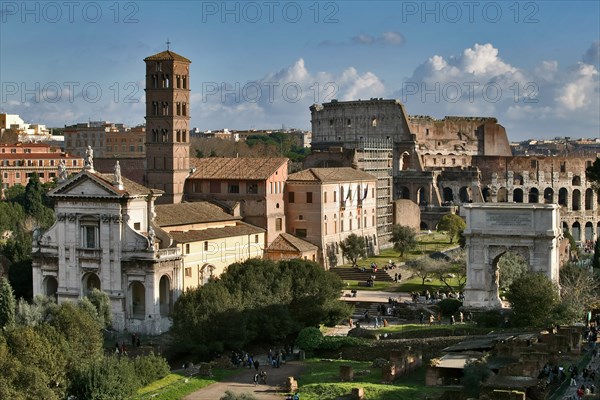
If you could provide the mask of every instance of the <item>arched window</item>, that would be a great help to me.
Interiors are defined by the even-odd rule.
[[[130,317],[133,318],[144,319],[146,314],[145,309],[145,288],[143,284],[139,281],[135,281],[130,284],[129,289],[129,303]]]
[[[550,204],[554,203],[554,192],[552,188],[549,187],[544,190],[544,201],[546,204]]]
[[[531,203],[538,203],[539,201],[539,192],[537,188],[531,188],[529,191],[528,202]]]
[[[581,193],[579,189],[575,189],[572,193],[572,207],[573,211],[579,211],[581,208]]]
[[[513,202],[519,203],[523,203],[523,190],[519,188],[513,190]]]
[[[160,280],[159,285],[159,300],[160,312],[161,316],[167,316],[171,313],[172,297],[172,293],[170,281],[169,277],[167,275],[163,275]]]

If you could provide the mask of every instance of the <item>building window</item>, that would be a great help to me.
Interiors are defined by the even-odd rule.
[[[190,254],[190,245],[191,244],[187,243],[185,245],[185,254]]]
[[[204,251],[208,251],[209,246],[209,242],[207,241],[205,241],[204,244]]]
[[[347,127],[351,127],[352,126],[352,122],[351,119],[347,119]]]
[[[344,232],[344,221],[342,220],[340,220],[340,232]]]
[[[210,193],[221,193],[221,182],[219,181],[211,181],[210,184]]]
[[[335,203],[337,200],[337,191],[334,191],[333,194],[333,202]]]
[[[246,188],[248,194],[257,194],[258,192],[258,183],[256,182],[248,182]]]
[[[372,128],[373,127],[377,127],[377,118],[373,117],[371,121]]]
[[[565,162],[561,162],[560,165],[560,171],[561,173],[565,173],[566,171],[566,164]]]
[[[239,193],[239,182],[229,182],[228,185],[228,193],[232,193],[235,194]]]
[[[185,270],[185,277],[192,277],[192,268],[190,267],[186,267]]]
[[[139,231],[141,228],[141,223],[139,222],[135,222],[134,225],[134,229]]]
[[[282,229],[282,218],[276,218],[275,223],[275,227],[276,231],[281,231]]]
[[[295,201],[295,193],[293,192],[289,192],[288,195],[288,199],[289,203],[294,203]]]
[[[312,203],[313,199],[312,192],[307,192],[306,195],[306,203]]]
[[[306,238],[307,236],[307,230],[305,229],[296,229],[295,232],[296,236],[299,237]]]
[[[97,223],[86,223],[88,224],[81,225],[82,247],[88,249],[94,249],[98,248],[98,232],[99,228]]]
[[[326,203],[327,203],[327,192],[324,192],[323,195],[323,202]]]
[[[255,235],[254,237],[254,241],[255,243],[259,243],[259,235]]]
[[[299,215],[298,219],[302,221],[303,219],[304,221],[303,215]]]

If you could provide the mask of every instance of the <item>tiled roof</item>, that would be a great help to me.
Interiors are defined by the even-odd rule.
[[[254,234],[259,234],[265,232],[264,229],[239,221],[238,221],[235,226],[229,226],[218,228],[212,228],[200,230],[190,230],[185,232],[181,231],[173,231],[169,232],[174,241],[182,243],[211,240],[229,237],[244,236]]]
[[[6,160],[33,159],[66,159],[70,160],[72,159],[83,160],[83,157],[67,155],[60,153],[0,153],[0,160],[8,159]]]
[[[376,180],[376,177],[361,170],[354,169],[349,167],[341,167],[339,168],[312,168],[300,171],[289,175],[288,177],[288,181],[309,182],[319,182],[323,183],[334,182],[359,181],[368,180]]]
[[[163,227],[168,226],[185,225],[189,224],[213,222],[237,220],[241,218],[225,213],[222,208],[209,202],[200,201],[196,202],[173,204],[155,205],[156,217],[156,223]]]
[[[96,172],[95,175],[103,180],[107,184],[111,186],[115,191],[120,192],[124,191],[131,196],[144,195],[150,194],[152,192],[158,192],[162,193],[162,191],[158,191],[155,189],[150,189],[127,178],[122,175],[123,190],[120,190],[117,186],[113,185],[114,175],[112,174],[104,174]]]
[[[299,238],[288,233],[281,233],[268,247],[267,251],[288,251],[292,248],[300,252],[310,251],[314,251],[319,250],[317,246],[313,244]]]
[[[249,158],[245,157],[235,158],[231,158],[209,157],[210,158],[190,159],[196,170],[190,177],[192,179],[227,179],[264,180],[269,178],[279,168],[289,160],[283,157],[263,158]]]
[[[144,61],[156,61],[169,60],[182,61],[190,63],[192,62],[188,59],[180,55],[169,50],[164,51],[151,56],[145,58]]]

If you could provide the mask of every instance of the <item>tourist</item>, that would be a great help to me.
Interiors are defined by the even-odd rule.
[[[259,381],[259,375],[257,372],[255,375],[254,373],[253,379],[254,385],[257,386]]]
[[[460,323],[463,323],[464,321],[464,315],[462,311],[460,311],[459,314],[459,319]]]
[[[259,372],[260,381],[261,383],[266,385],[267,383],[266,378],[267,380],[267,375],[265,371],[263,370],[261,370],[260,374]]]

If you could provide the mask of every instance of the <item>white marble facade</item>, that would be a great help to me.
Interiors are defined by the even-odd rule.
[[[113,174],[100,174],[91,169],[85,169],[74,177],[60,184],[48,194],[55,202],[56,223],[47,231],[36,236],[33,245],[33,295],[39,294],[53,296],[60,302],[78,299],[94,288],[104,291],[111,300],[115,329],[148,334],[160,334],[170,327],[169,315],[181,287],[181,272],[182,258],[179,250],[166,240],[161,240],[160,228],[154,225],[154,202],[162,191],[148,189],[124,178],[115,180]]]
[[[465,297],[464,306],[468,308],[480,308],[485,309],[501,307],[498,284],[498,259],[508,251],[518,252],[528,262],[530,271],[543,273],[551,280],[558,283],[559,275],[559,244],[562,234],[560,223],[559,206],[555,204],[474,203],[462,205],[462,213],[466,218],[467,226],[465,230],[467,257],[467,280],[464,293]]]

